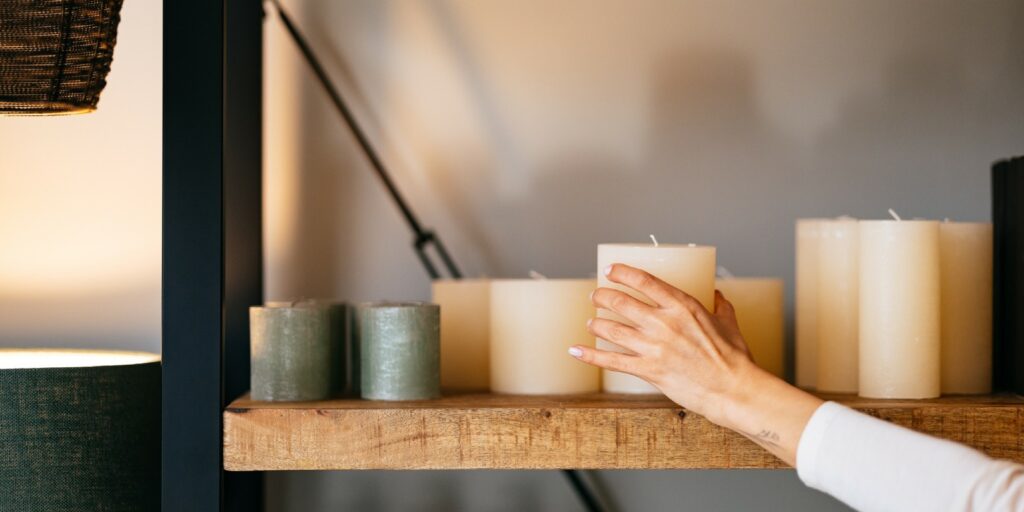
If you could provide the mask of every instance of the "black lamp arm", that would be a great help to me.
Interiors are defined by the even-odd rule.
[[[432,280],[440,277],[437,267],[433,263],[427,251],[428,246],[433,245],[450,277],[457,279],[463,276],[454,261],[439,238],[432,230],[425,229],[398,188],[369,139],[355,118],[353,113],[328,75],[306,40],[283,8],[278,0],[271,0],[281,20],[338,112],[346,123],[376,174],[400,211],[408,226],[414,235],[414,249]]]

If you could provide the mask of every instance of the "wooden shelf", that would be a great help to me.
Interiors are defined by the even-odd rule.
[[[570,397],[543,397],[464,394],[423,402],[388,402],[353,400],[287,403],[255,402],[245,396],[231,403],[224,413],[224,468],[230,471],[271,470],[417,469],[477,469],[639,468],[651,469],[780,468],[786,465],[750,441],[715,425],[696,414],[688,413],[665,398],[602,394]],[[1024,463],[1024,400],[1018,395],[975,397],[951,397],[932,400],[874,400],[845,396],[825,396],[877,417],[933,435],[961,442],[994,456]]]

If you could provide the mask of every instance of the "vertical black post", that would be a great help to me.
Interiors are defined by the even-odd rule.
[[[992,168],[994,238],[993,357],[994,388],[998,391],[1010,391],[1024,395],[1024,316],[1021,312],[1024,308],[1024,204],[1020,201],[1024,194],[1024,156],[995,162]]]
[[[262,0],[226,0],[225,5],[224,132],[224,254],[225,289],[223,312],[224,318],[224,405],[247,391],[250,383],[249,318],[248,307],[263,303],[262,212],[262,35],[263,13]],[[262,473],[224,473],[224,510],[231,512],[255,512],[262,509]]]
[[[164,2],[163,85],[163,165],[162,384],[162,512],[212,512],[220,510],[222,499],[222,306],[224,275],[223,198],[223,106],[224,0],[169,0]]]

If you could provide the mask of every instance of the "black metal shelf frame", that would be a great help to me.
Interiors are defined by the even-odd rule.
[[[249,371],[248,306],[262,301],[262,146],[262,2],[258,0],[165,0],[163,44],[163,151],[162,342],[162,511],[175,512],[253,511],[262,509],[262,475],[258,473],[225,473],[222,468],[222,410],[229,400],[246,391]]]

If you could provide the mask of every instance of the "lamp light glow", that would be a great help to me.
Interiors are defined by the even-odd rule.
[[[5,348],[0,350],[0,369],[63,368],[72,368],[114,366],[119,366],[159,362],[161,357],[156,354],[141,352],[78,349],[16,349]]]

